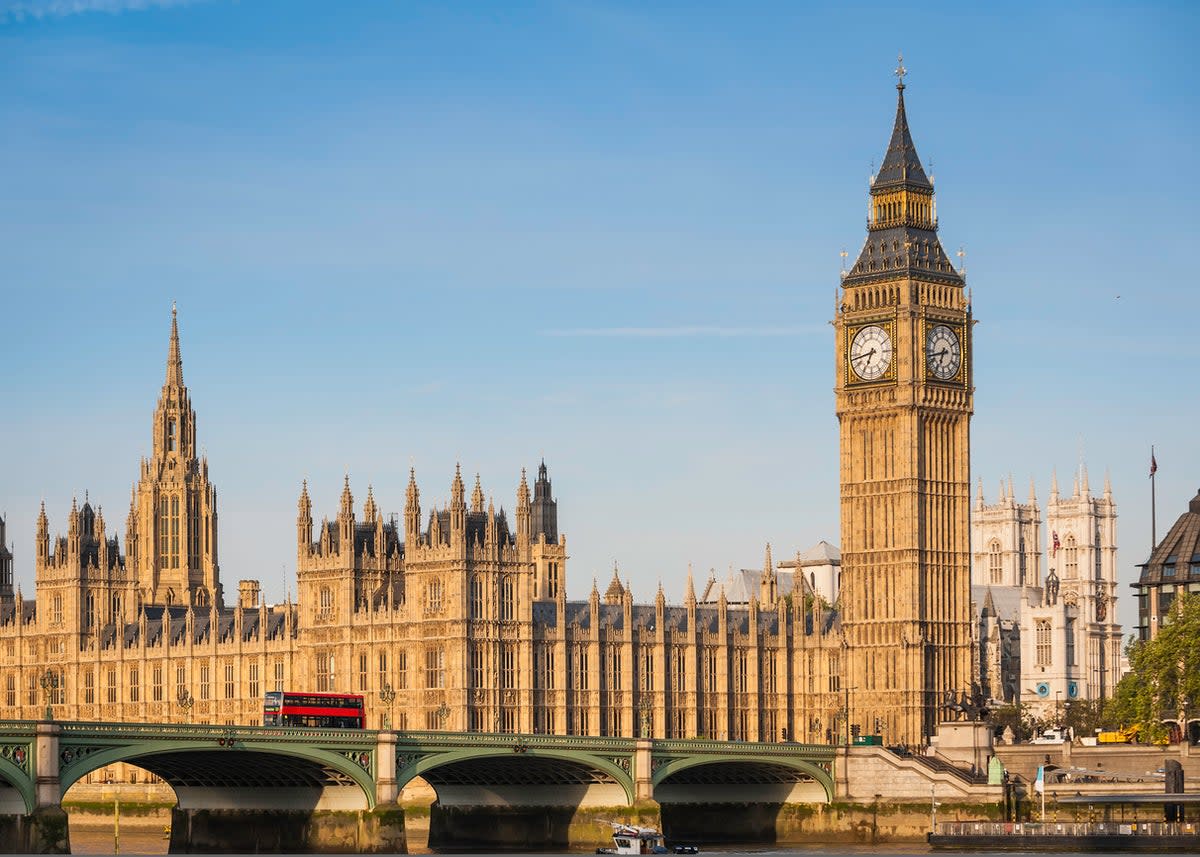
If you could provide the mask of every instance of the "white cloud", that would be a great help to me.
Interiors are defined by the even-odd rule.
[[[795,336],[817,332],[818,327],[797,326],[758,327],[686,326],[664,327],[622,327],[559,329],[542,331],[542,335],[555,337],[658,338],[733,338],[737,337],[752,338]]]
[[[190,5],[201,0],[0,0],[0,23],[14,20],[18,21],[30,18],[37,19],[59,17],[96,12],[116,14],[128,11],[142,11],[148,9]]]

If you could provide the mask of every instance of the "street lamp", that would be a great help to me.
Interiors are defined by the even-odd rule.
[[[51,670],[47,669],[40,678],[40,684],[44,693],[46,706],[45,717],[47,721],[53,720],[52,704],[53,704],[55,693],[58,687],[58,674]]]
[[[177,703],[183,711],[183,722],[187,723],[190,716],[190,712],[195,704],[195,700],[187,688],[180,686],[177,691]]]
[[[641,697],[637,707],[639,714],[639,723],[640,725],[639,734],[641,738],[649,738],[652,703],[651,699],[647,694]]]
[[[385,730],[391,730],[391,724],[390,707],[396,695],[389,682],[385,682],[379,693],[380,699],[385,707],[382,718],[382,728]]]
[[[1055,698],[1056,702],[1055,707],[1055,722],[1057,727],[1061,728],[1062,724],[1061,707],[1060,701],[1062,692],[1061,689],[1055,690]]]
[[[451,711],[447,704],[443,701],[439,707],[434,712],[439,722],[439,728],[444,730],[445,726],[445,722],[451,713]]]
[[[850,707],[850,692],[859,689],[848,685],[844,688],[845,692],[845,719],[844,727],[845,725],[846,746],[849,746],[851,742]]]

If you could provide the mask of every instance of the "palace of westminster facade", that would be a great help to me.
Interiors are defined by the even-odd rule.
[[[36,528],[36,600],[26,600],[12,587],[11,556],[0,582],[0,696],[8,717],[91,720],[259,723],[264,692],[277,689],[363,693],[370,727],[822,742],[849,732],[848,723],[882,733],[886,743],[924,744],[946,714],[946,694],[970,690],[973,678],[970,558],[969,420],[973,410],[972,319],[964,281],[939,244],[933,185],[920,164],[907,126],[902,77],[887,155],[871,183],[867,241],[841,285],[835,327],[835,400],[840,429],[842,585],[835,610],[802,588],[785,592],[768,555],[757,592],[744,603],[698,602],[690,576],[682,605],[668,605],[660,588],[653,604],[636,604],[619,578],[584,601],[566,600],[567,551],[544,462],[531,488],[522,470],[512,521],[455,471],[447,504],[423,508],[415,475],[410,474],[402,521],[383,518],[371,490],[357,509],[347,478],[333,519],[315,522],[306,484],[297,503],[297,601],[267,606],[255,581],[241,580],[236,595],[224,591],[219,575],[217,503],[206,459],[197,457],[195,418],[183,378],[178,331],[173,313],[165,382],[154,413],[152,455],[140,464],[121,543],[90,503],[70,506],[66,537],[52,537],[44,506]]]

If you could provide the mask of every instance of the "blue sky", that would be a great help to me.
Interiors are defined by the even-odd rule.
[[[1161,536],[1200,486],[1193,256],[1198,215],[1190,193],[1197,135],[1197,11],[1192,4],[850,4],[230,2],[0,2],[0,285],[6,322],[0,340],[0,511],[7,512],[19,581],[32,588],[33,517],[45,497],[52,530],[63,530],[72,496],[85,491],[121,524],[162,380],[172,299],[179,305],[185,372],[220,498],[222,578],[259,577],[272,598],[294,577],[295,505],[301,479],[309,479],[317,517],[333,514],[346,469],[360,503],[370,482],[384,511],[400,511],[410,462],[428,502],[445,503],[456,459],[510,509],[521,467],[549,463],[571,552],[569,595],[580,598],[616,564],[642,600],[661,582],[677,600],[690,562],[698,575],[760,565],[768,540],[777,558],[839,535],[831,314],[843,247],[854,257],[864,237],[868,174],[882,156],[893,119],[895,54],[905,51],[908,114],[919,151],[937,178],[942,241],[951,254],[963,245],[977,320],[973,468],[991,499],[1011,472],[1023,497],[1032,476],[1044,503],[1052,468],[1066,484],[1083,455],[1097,491],[1111,469],[1126,581],[1149,550],[1149,445],[1157,444]]]

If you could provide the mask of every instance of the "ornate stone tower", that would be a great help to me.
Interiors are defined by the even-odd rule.
[[[1110,698],[1121,675],[1120,654],[1122,633],[1116,617],[1117,585],[1117,512],[1110,481],[1106,474],[1102,496],[1092,496],[1086,466],[1080,465],[1070,498],[1060,496],[1055,477],[1046,511],[1048,536],[1047,555],[1047,588],[1056,590],[1063,606],[1054,613],[1051,625],[1052,643],[1047,670],[1024,688],[1028,702],[1047,702],[1058,692],[1062,701]],[[1039,690],[1044,682],[1049,690],[1040,700],[1028,692]],[[1028,649],[1036,657],[1036,637]]]
[[[919,161],[906,121],[902,66],[895,123],[884,162],[871,181],[867,239],[853,268],[844,277],[836,314],[836,409],[839,420],[842,565],[841,619],[846,649],[845,696],[850,724],[858,724],[864,733],[880,728],[887,743],[922,744],[932,735],[945,694],[969,689],[971,678],[969,547],[969,421],[974,407],[971,368],[971,315],[962,277],[948,260],[938,238],[933,185]]]
[[[0,517],[0,612],[14,605],[14,595],[12,571],[13,554],[7,545],[6,522],[4,518]]]
[[[217,528],[216,491],[208,479],[207,459],[196,457],[195,416],[183,378],[176,313],[174,307],[165,382],[154,414],[152,430],[152,459],[142,459],[139,481],[133,492],[127,524],[127,563],[146,603],[221,605],[222,595],[217,558]]]

